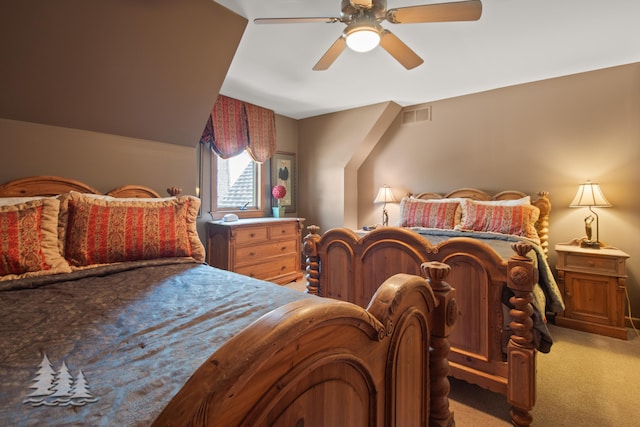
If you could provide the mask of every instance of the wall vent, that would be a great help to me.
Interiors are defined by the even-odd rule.
[[[419,109],[411,110],[407,110],[402,113],[402,125],[405,125],[415,123],[423,122],[432,120],[431,109],[431,105],[430,107]]]

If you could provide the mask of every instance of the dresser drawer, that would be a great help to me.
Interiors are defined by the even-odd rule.
[[[254,227],[239,228],[235,230],[236,236],[236,241],[238,245],[253,245],[254,243],[267,241],[269,238],[269,226],[258,226]]]
[[[297,223],[286,223],[282,224],[274,224],[270,226],[270,239],[291,238],[297,238],[298,234],[298,229],[299,227]]]
[[[242,266],[237,267],[236,272],[251,277],[264,280],[277,277],[278,276],[289,273],[296,272],[298,258],[297,254],[293,254],[277,258],[274,258],[268,261],[252,265]]]
[[[235,255],[236,265],[238,266],[250,264],[273,257],[289,254],[296,254],[298,245],[296,240],[292,239],[287,240],[273,241],[266,243],[249,246],[237,247]]]

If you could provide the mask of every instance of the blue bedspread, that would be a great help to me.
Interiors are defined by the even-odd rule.
[[[149,426],[201,364],[228,340],[265,313],[293,301],[315,297],[291,289],[203,265],[180,263],[145,267],[18,290],[0,290],[0,379],[0,426]]]

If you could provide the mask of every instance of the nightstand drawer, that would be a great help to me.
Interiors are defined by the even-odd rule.
[[[619,264],[618,259],[614,258],[598,257],[580,254],[574,254],[568,253],[565,257],[564,267],[568,269],[575,268],[581,271],[587,269],[592,272],[607,275],[617,275],[621,273],[624,274],[624,271],[620,272],[618,268]]]

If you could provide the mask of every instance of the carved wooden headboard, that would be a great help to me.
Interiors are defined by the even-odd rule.
[[[53,196],[71,191],[93,194],[103,194],[93,187],[76,180],[55,176],[33,176],[10,181],[4,184],[0,185],[0,197],[19,197],[42,196]],[[161,197],[158,193],[150,188],[139,185],[126,185],[111,190],[104,194],[117,197],[157,198]],[[173,187],[167,190],[172,196],[179,194],[179,189]],[[170,190],[177,191],[174,195]]]

